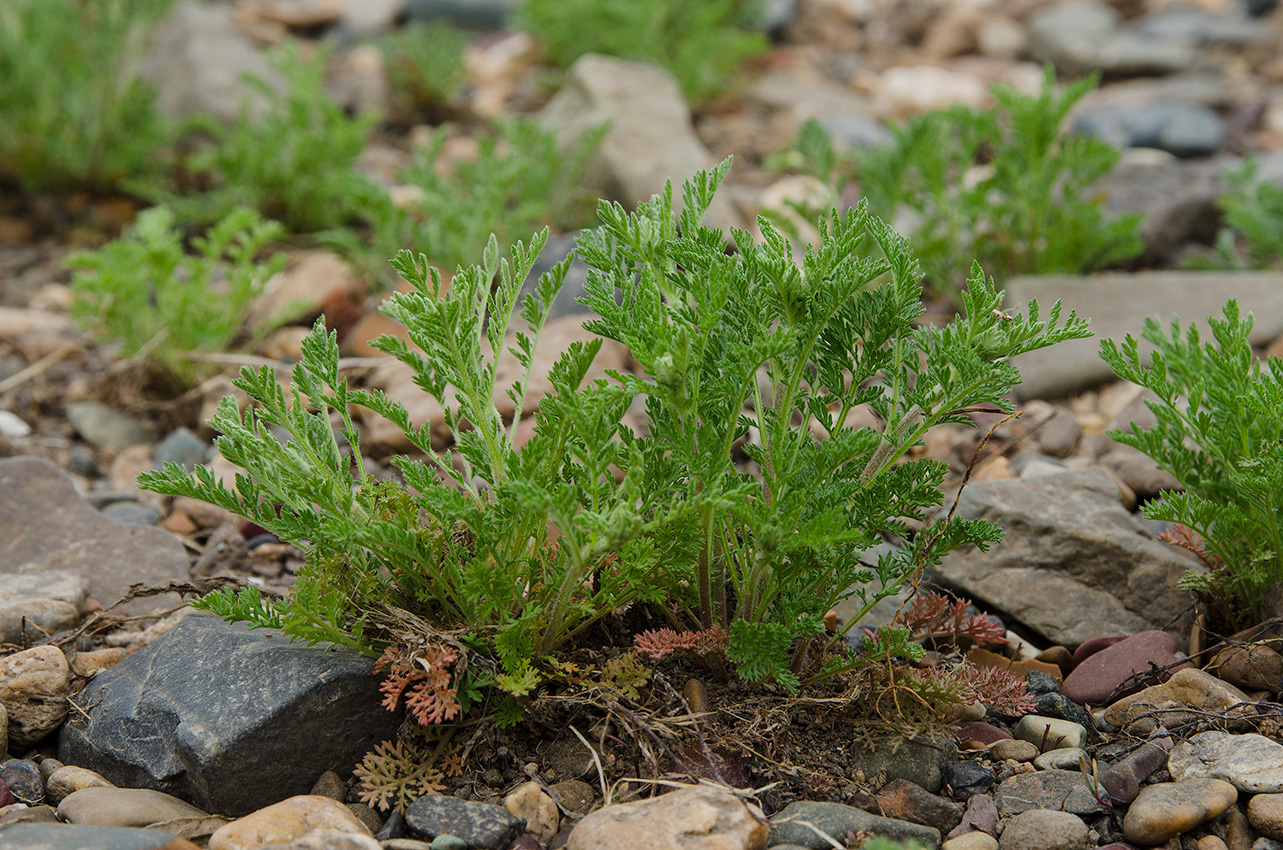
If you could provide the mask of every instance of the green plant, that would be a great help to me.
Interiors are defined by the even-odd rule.
[[[351,230],[326,233],[326,240],[337,247],[370,279],[392,283],[387,258],[408,247],[426,254],[435,265],[448,270],[465,265],[484,250],[492,233],[505,252],[515,239],[549,224],[562,231],[575,230],[592,217],[575,186],[603,133],[588,133],[570,151],[559,150],[555,137],[529,118],[498,122],[493,131],[480,137],[474,156],[445,167],[441,161],[451,128],[440,127],[400,176],[416,193],[415,199],[400,207],[384,194],[366,204],[363,211],[371,222],[372,234],[368,240]]]
[[[726,79],[744,59],[767,50],[767,41],[761,33],[752,30],[760,3],[750,0],[709,0],[697,4],[674,0],[526,0],[519,13],[518,24],[537,38],[553,65],[567,67],[584,54],[597,53],[650,62],[672,71],[688,98],[703,99],[725,88]]]
[[[1283,188],[1257,179],[1257,163],[1249,158],[1242,166],[1226,175],[1229,190],[1217,201],[1225,213],[1225,226],[1219,234],[1216,247],[1219,262],[1204,264],[1238,269],[1251,268],[1264,269],[1278,266],[1283,260]]]
[[[14,181],[26,191],[54,188],[112,189],[129,178],[144,178],[156,169],[156,152],[167,140],[167,131],[153,108],[154,92],[138,78],[137,58],[148,31],[170,5],[171,0],[11,0],[0,5],[0,179]]]
[[[1203,342],[1194,324],[1184,329],[1175,319],[1166,333],[1155,319],[1146,319],[1141,336],[1156,348],[1145,363],[1137,339],[1129,334],[1121,345],[1111,340],[1101,340],[1101,355],[1120,377],[1150,389],[1158,398],[1147,403],[1157,421],[1151,428],[1111,433],[1110,437],[1145,452],[1180,482],[1184,492],[1169,492],[1144,507],[1145,516],[1188,526],[1203,540],[1189,548],[1202,549],[1211,570],[1189,572],[1181,586],[1208,594],[1233,628],[1257,623],[1265,590],[1283,580],[1283,378],[1283,360],[1272,358],[1264,369],[1248,343],[1254,317],[1241,315],[1236,301],[1229,300],[1221,318],[1208,317],[1213,341]]]
[[[897,462],[936,423],[963,422],[977,406],[1009,407],[1003,397],[1019,379],[1010,357],[1088,332],[1073,314],[1059,327],[1059,304],[1047,320],[1000,313],[1000,295],[977,268],[964,298],[968,313],[947,327],[914,327],[921,310],[918,268],[905,241],[863,208],[831,223],[799,269],[785,237],[764,223],[765,245],[736,232],[740,254],[726,254],[723,234],[700,224],[730,161],[687,182],[680,219],[674,215],[671,187],[632,214],[612,203],[599,204],[602,229],[582,235],[579,252],[591,268],[584,303],[598,312],[589,329],[630,346],[646,372],[583,383],[601,341],[571,344],[549,373],[552,392],[539,401],[533,437],[516,451],[516,423],[506,423],[496,409],[496,352],[502,348],[523,281],[547,233],[501,262],[492,236],[481,265],[461,268],[447,292],[425,256],[401,252],[394,264],[414,291],[392,295],[383,310],[406,325],[412,343],[387,335],[374,344],[413,367],[418,385],[441,401],[457,443],[443,455],[431,452],[429,422],[413,427],[404,409],[377,392],[351,390],[337,376],[337,345],[319,323],[305,343],[288,396],[269,371],[244,369],[237,385],[259,405],[243,411],[226,398],[213,421],[223,456],[246,469],[233,492],[202,468],[193,477],[176,464],[139,478],[145,488],[212,501],[308,548],[308,559],[292,597],[278,612],[243,596],[206,597],[212,610],[263,625],[273,618],[290,635],[351,645],[374,655],[391,641],[365,630],[373,611],[413,609],[431,641],[466,640],[475,654],[498,659],[492,681],[514,698],[530,694],[553,667],[547,659],[602,617],[634,602],[654,604],[676,628],[726,628],[726,656],[742,678],[797,686],[799,672],[824,660],[814,649],[826,610],[853,594],[870,606],[957,545],[990,543],[999,533],[991,524],[941,516],[915,535],[907,524],[940,503],[944,464],[922,459]],[[361,464],[352,408],[364,407],[398,424],[425,456],[394,459],[404,484],[371,479]],[[521,410],[541,329],[570,263],[556,265],[519,309],[525,328],[508,346],[525,373],[506,394]],[[842,427],[857,404],[870,404],[888,424],[883,433]],[[645,395],[651,433],[637,435],[620,421],[637,395]],[[869,565],[859,558],[887,530],[903,536],[906,544]],[[748,451],[761,476],[737,470],[732,449],[752,431]],[[860,257],[855,249],[869,233],[887,259]],[[817,442],[805,421],[818,419],[828,438]],[[755,376],[765,366],[770,397]],[[290,434],[283,446],[266,425]],[[444,679],[429,686],[443,700]]]
[[[121,341],[123,355],[132,356],[144,351],[175,382],[182,385],[198,377],[202,369],[184,355],[197,351],[222,351],[241,329],[250,301],[260,292],[268,277],[281,267],[282,258],[264,264],[255,261],[260,250],[283,232],[278,224],[261,220],[256,212],[242,209],[231,212],[204,235],[192,240],[193,255],[186,252],[181,232],[174,227],[174,215],[166,207],[157,207],[142,212],[133,226],[119,239],[98,250],[73,254],[66,261],[70,268],[79,270],[72,281],[72,314],[101,338]]]
[[[252,101],[247,98],[238,121],[230,128],[209,119],[195,125],[213,136],[213,142],[188,158],[187,169],[211,182],[210,190],[192,197],[165,197],[166,202],[183,221],[205,223],[226,215],[230,209],[246,206],[282,223],[290,232],[307,233],[352,223],[381,191],[355,168],[355,161],[366,145],[368,132],[378,118],[374,115],[351,117],[324,92],[325,50],[309,62],[300,57],[296,47],[288,44],[271,57],[288,91],[282,93],[262,78],[251,77],[246,80],[268,105],[262,115],[255,114]]]
[[[467,34],[443,21],[423,22],[416,21],[387,35],[381,42],[386,62],[392,113],[405,123],[439,120],[448,114],[451,100],[464,79],[463,51],[470,41]]]
[[[957,107],[925,113],[894,129],[894,144],[851,154],[837,151],[819,123],[809,122],[800,134],[797,152],[778,160],[835,185],[835,198],[857,172],[861,191],[875,211],[896,221],[905,216],[914,223],[910,239],[924,266],[928,288],[939,292],[956,293],[965,262],[973,258],[1001,280],[1016,273],[1091,272],[1136,255],[1142,247],[1137,231],[1140,214],[1107,220],[1098,199],[1083,197],[1090,186],[1114,166],[1120,154],[1109,145],[1091,137],[1062,134],[1061,127],[1071,108],[1096,85],[1096,77],[1083,78],[1057,93],[1049,68],[1040,94],[1030,97],[1004,85],[992,87],[997,109]],[[802,210],[811,221],[824,210]]]

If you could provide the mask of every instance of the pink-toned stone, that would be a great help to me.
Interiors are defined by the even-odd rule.
[[[984,748],[1002,740],[1012,740],[1013,736],[1005,730],[982,721],[971,721],[959,725],[957,729],[957,736],[960,743],[964,748]]]
[[[1075,666],[1081,663],[1089,657],[1126,639],[1128,635],[1116,635],[1112,636],[1091,638],[1079,645],[1072,655],[1072,661]]]
[[[313,832],[336,831],[369,837],[369,829],[355,817],[344,804],[330,798],[314,795],[299,795],[274,804],[224,825],[211,835],[208,850],[253,850],[267,844],[296,841]]]
[[[1147,673],[1153,664],[1161,668],[1176,665],[1179,660],[1175,639],[1168,633],[1156,630],[1150,630],[1136,634],[1083,659],[1065,680],[1062,689],[1064,695],[1075,702],[1097,704],[1107,701],[1120,686],[1138,673]],[[1163,675],[1165,681],[1176,670],[1191,666],[1186,662],[1168,669]],[[1146,683],[1140,682],[1132,690],[1138,689]]]

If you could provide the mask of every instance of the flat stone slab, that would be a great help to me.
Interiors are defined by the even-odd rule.
[[[970,547],[950,553],[938,569],[940,577],[966,595],[1022,622],[1054,643],[1072,647],[1101,634],[1133,633],[1166,626],[1180,637],[1189,627],[1180,617],[1188,607],[1190,596],[1176,587],[1177,580],[1198,563],[1191,555],[1152,538],[1141,522],[1122,506],[1114,480],[1102,469],[1090,469],[1041,476],[972,483],[963,491],[956,514],[959,518],[988,520],[1004,528],[1004,539],[986,554]]]
[[[63,824],[41,824],[17,823],[0,828],[0,850],[83,850],[88,847],[97,850],[161,850],[170,842],[175,840],[174,835],[159,830]]]
[[[1250,340],[1255,344],[1267,343],[1283,334],[1283,272],[1156,271],[1132,274],[1018,276],[1006,282],[1007,303],[1014,312],[1023,310],[1032,297],[1039,301],[1043,316],[1058,299],[1062,302],[1062,316],[1073,310],[1091,320],[1092,338],[1066,341],[1051,347],[1021,355],[1011,362],[1021,371],[1022,381],[1014,390],[1019,399],[1066,397],[1114,378],[1111,368],[1098,356],[1100,338],[1122,340],[1128,332],[1139,338],[1144,318],[1157,315],[1165,328],[1173,316],[1179,316],[1184,327],[1193,321],[1207,338],[1207,316],[1221,317],[1225,300],[1236,298],[1242,311],[1255,313],[1256,323]],[[1142,354],[1153,347],[1142,342]]]
[[[155,585],[174,579],[188,579],[189,559],[178,539],[164,530],[127,524],[105,516],[80,499],[69,477],[53,463],[36,457],[17,457],[0,461],[0,574],[21,575],[54,570],[71,570],[83,575],[90,596],[109,607],[123,597],[131,584]],[[136,599],[122,607],[126,613],[141,614],[182,604],[176,593]]]
[[[316,780],[327,769],[346,776],[375,745],[394,736],[401,716],[383,709],[373,660],[349,650],[293,643],[274,630],[251,630],[209,614],[192,614],[158,640],[97,675],[81,694],[77,703],[88,713],[62,725],[58,760],[93,770],[121,787],[153,789],[177,796],[211,812],[238,817],[292,796],[307,794]]]

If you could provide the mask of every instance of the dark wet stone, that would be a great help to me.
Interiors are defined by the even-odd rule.
[[[160,639],[96,676],[80,695],[89,715],[62,726],[58,759],[96,771],[120,787],[155,789],[185,799],[206,810],[238,816],[310,790],[317,776],[329,769],[345,775],[378,743],[394,736],[400,717],[383,709],[372,660],[349,650],[294,644],[275,630],[252,630],[208,614],[192,614]]]
[[[1087,730],[1090,739],[1094,727],[1090,717],[1086,711],[1063,694],[1057,692],[1040,694],[1035,699],[1037,708],[1034,713],[1041,716],[1051,717],[1065,720],[1082,725]]]
[[[451,835],[463,839],[471,847],[502,850],[526,829],[525,819],[514,816],[505,808],[498,805],[438,795],[421,796],[408,806],[405,813],[405,821],[410,830],[427,839],[432,839],[440,835]]]
[[[18,801],[30,805],[35,805],[44,802],[44,785],[39,766],[33,761],[22,759],[8,759],[0,764],[0,778]]]
[[[1059,687],[1055,677],[1048,673],[1041,671],[1031,671],[1025,675],[1026,684],[1031,693],[1038,695],[1046,694],[1057,692]]]
[[[826,835],[841,843],[849,833],[864,832],[898,841],[916,841],[929,847],[938,847],[940,843],[940,832],[933,828],[896,819],[881,817],[847,805],[828,802],[794,802],[772,817],[767,846],[771,847],[782,844],[794,844],[814,850],[828,850],[833,844],[800,821],[809,822]]]
[[[943,783],[943,792],[958,800],[965,800],[974,795],[987,793],[995,785],[996,777],[993,770],[985,765],[970,761],[961,761],[943,768],[941,772]]]

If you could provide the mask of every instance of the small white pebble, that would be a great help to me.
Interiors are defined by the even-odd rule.
[[[11,438],[29,436],[32,432],[31,426],[13,412],[0,410],[0,436]]]

